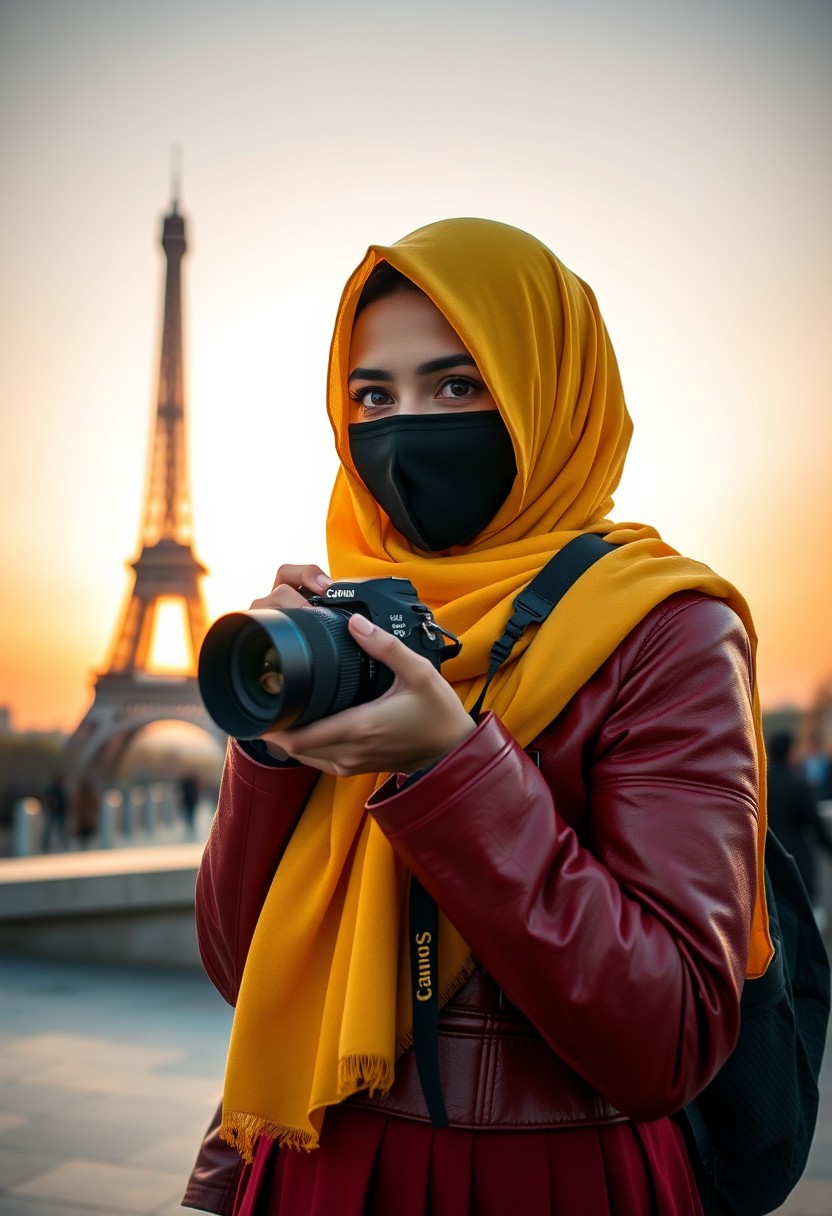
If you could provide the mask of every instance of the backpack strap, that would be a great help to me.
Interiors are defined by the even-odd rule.
[[[433,1126],[446,1128],[448,1121],[441,1085],[439,1062],[438,911],[434,902],[415,877],[411,874],[409,902],[409,929],[414,1050],[418,1073]],[[604,555],[617,547],[595,534],[581,534],[564,546],[513,601],[512,614],[501,637],[492,647],[486,681],[471,714],[474,720],[478,719],[491,680],[529,624],[542,622],[578,578]]]
[[[506,625],[503,635],[492,647],[486,682],[470,714],[476,722],[481,711],[490,682],[529,624],[542,622],[579,577],[604,555],[617,547],[596,534],[580,534],[565,545],[518,595],[513,602],[513,613]]]

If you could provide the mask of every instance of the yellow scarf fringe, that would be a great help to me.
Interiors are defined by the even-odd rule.
[[[310,1151],[318,1147],[318,1136],[314,1133],[273,1123],[263,1118],[238,1112],[224,1113],[219,1133],[221,1139],[237,1150],[246,1163],[252,1164],[257,1141],[263,1136],[287,1148]]]
[[[345,1097],[367,1088],[371,1097],[377,1091],[388,1093],[394,1081],[394,1070],[392,1061],[381,1056],[361,1055],[338,1061],[338,1082],[339,1090]]]

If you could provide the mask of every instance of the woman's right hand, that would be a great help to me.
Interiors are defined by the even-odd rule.
[[[284,564],[278,569],[271,592],[265,597],[252,601],[250,609],[276,609],[297,608],[307,606],[308,601],[300,592],[300,587],[315,594],[321,594],[331,585],[332,580],[318,565],[306,565]]]

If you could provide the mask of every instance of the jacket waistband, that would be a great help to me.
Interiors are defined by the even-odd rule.
[[[525,1017],[506,1001],[498,985],[479,967],[461,990],[441,1011],[439,1027],[439,1060],[444,1098],[450,1126],[469,1129],[540,1130],[624,1121],[625,1117],[559,1059]],[[430,1122],[417,1071],[414,1052],[411,1047],[396,1062],[394,1083],[388,1095],[360,1093],[347,1100],[346,1104],[424,1123]]]

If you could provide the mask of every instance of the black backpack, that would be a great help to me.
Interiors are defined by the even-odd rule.
[[[815,1128],[819,1103],[818,1082],[830,1010],[830,965],[805,887],[794,860],[770,830],[766,839],[765,876],[770,928],[776,954],[764,976],[746,982],[741,1001],[741,1027],[737,1047],[712,1082],[679,1116],[689,1144],[706,1216],[765,1216],[783,1203],[805,1170]]]
[[[766,839],[765,878],[770,930],[776,953],[763,978],[746,981],[741,1000],[741,1024],[738,1042],[731,1056],[705,1090],[675,1117],[684,1130],[706,1216],[765,1216],[783,1203],[805,1170],[817,1119],[819,1097],[818,1082],[830,1011],[830,965],[805,886],[793,859],[770,830]],[[542,621],[581,574],[614,547],[597,535],[584,534],[567,544],[514,600],[512,616],[501,639],[493,646],[487,680],[472,714],[476,720],[490,680],[528,624]],[[440,1126],[446,1124],[436,1054],[438,1003],[429,1011],[413,1002],[417,1063],[433,1121]],[[411,888],[411,913],[430,899],[414,881]]]

